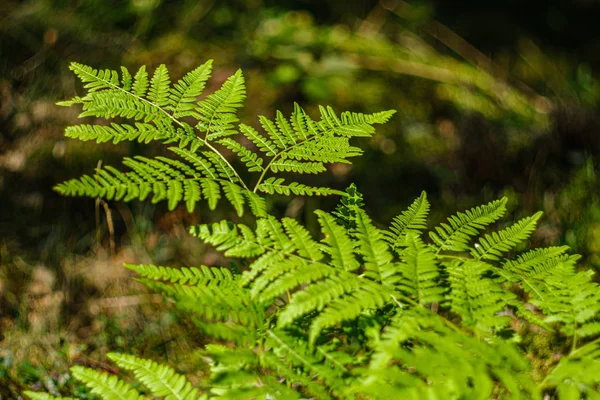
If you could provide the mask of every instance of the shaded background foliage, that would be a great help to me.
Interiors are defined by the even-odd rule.
[[[210,58],[215,59],[215,86],[240,66],[247,77],[249,99],[241,117],[245,123],[255,123],[250,116],[290,110],[295,100],[314,113],[317,104],[329,104],[337,110],[370,112],[393,107],[400,112],[371,140],[360,145],[367,151],[352,167],[336,166],[317,184],[342,188],[356,181],[375,220],[387,222],[423,190],[427,190],[437,213],[434,218],[509,194],[515,219],[542,209],[546,215],[533,244],[569,244],[595,269],[600,263],[600,214],[598,188],[600,88],[596,72],[600,66],[600,3],[582,0],[484,2],[382,1],[172,1],[150,0],[109,1],[7,0],[0,3],[0,282],[0,396],[10,398],[27,386],[59,391],[71,381],[64,367],[73,362],[99,363],[108,348],[175,357],[184,371],[202,362],[186,352],[198,341],[169,311],[155,312],[155,303],[136,295],[140,291],[120,265],[125,261],[188,266],[228,262],[187,237],[185,226],[230,216],[224,208],[208,214],[203,208],[190,215],[182,208],[168,214],[165,205],[111,203],[95,205],[94,200],[63,198],[50,190],[55,183],[90,172],[99,160],[107,164],[126,155],[160,151],[131,143],[101,146],[63,139],[63,127],[77,123],[77,111],[54,106],[55,101],[68,98],[80,90],[67,67],[70,60],[104,68],[168,65],[175,78]],[[287,203],[274,199],[273,212],[308,219],[316,207],[331,208],[334,201],[306,198]]]

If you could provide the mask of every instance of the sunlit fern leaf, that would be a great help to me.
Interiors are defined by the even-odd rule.
[[[212,140],[221,137],[235,134],[234,125],[238,120],[236,113],[236,109],[242,107],[246,97],[244,77],[241,70],[237,70],[236,73],[228,78],[219,90],[208,96],[203,100],[199,101],[192,115],[199,121],[196,127],[202,132],[207,132],[206,140]]]
[[[365,270],[364,276],[384,285],[392,286],[394,282],[395,267],[391,263],[393,257],[389,250],[387,243],[384,239],[384,235],[382,231],[374,227],[370,219],[363,210],[358,209],[356,215],[356,230],[353,234],[359,246],[355,250],[357,255],[361,256],[364,261],[363,266]]]
[[[84,85],[84,89],[88,89],[88,92],[92,92],[108,88],[119,87],[120,84],[119,79],[119,75],[117,71],[107,69],[103,70],[97,70],[93,68],[76,62],[72,62],[69,67],[79,78]]]
[[[145,66],[141,66],[135,75],[132,88],[132,91],[136,96],[143,97],[145,96],[149,85],[148,75]]]
[[[491,268],[488,264],[475,260],[468,259],[445,264],[448,275],[449,289],[447,296],[448,302],[452,311],[460,316],[464,325],[484,331],[505,326],[509,322],[507,317],[497,315],[506,305],[508,301],[516,297],[511,293],[506,291],[490,279],[484,276]]]
[[[440,272],[435,255],[423,242],[417,234],[413,231],[409,231],[406,235],[402,242],[405,247],[401,253],[403,263],[398,264],[396,267],[400,273],[395,284],[399,288],[418,303],[423,305],[428,304],[442,300],[445,289],[438,281]]]
[[[359,264],[354,255],[354,249],[356,245],[348,235],[345,229],[336,223],[335,219],[332,215],[317,209],[315,213],[321,226],[322,231],[325,235],[322,241],[324,245],[321,249],[331,256],[331,264],[336,267],[340,268],[347,271],[352,271],[358,268]]]
[[[244,189],[235,184],[228,181],[223,181],[222,184],[223,191],[225,196],[233,206],[236,211],[238,216],[242,216],[244,212],[244,208],[245,200],[243,193]]]
[[[326,171],[325,165],[321,162],[308,162],[298,161],[291,159],[280,158],[269,165],[271,165],[271,169],[274,173],[283,172],[292,172],[300,174],[317,174]]]
[[[387,238],[393,249],[395,249],[403,245],[404,240],[408,232],[413,231],[420,232],[427,228],[426,225],[430,207],[430,203],[428,202],[426,193],[422,192],[420,196],[401,214],[395,217],[390,226],[390,232],[387,232]]]
[[[121,84],[122,88],[126,91],[130,91],[133,80],[133,79],[129,71],[126,67],[122,66],[121,67]]]
[[[479,243],[474,246],[471,250],[471,255],[477,259],[500,260],[502,254],[510,251],[523,241],[528,239],[535,229],[537,221],[541,218],[543,212],[538,212],[532,216],[524,218],[516,223],[500,231],[487,234],[479,239]]]
[[[58,397],[45,393],[41,392],[25,391],[22,393],[24,394],[32,400],[75,400],[75,398],[69,397],[62,397],[58,396]]]
[[[190,285],[195,285],[202,284],[202,285],[218,283],[220,285],[231,285],[235,284],[235,278],[227,268],[209,267],[203,265],[197,268],[195,267],[188,268],[184,267],[178,268],[141,264],[136,265],[130,264],[125,264],[125,267],[134,271],[144,278],[160,281]]]
[[[436,227],[434,231],[430,231],[429,234],[434,243],[434,248],[437,252],[445,250],[458,251],[458,252],[467,251],[469,248],[468,244],[470,240],[488,225],[496,221],[503,216],[506,210],[506,198],[490,202],[486,205],[476,207],[462,213],[460,212],[455,215],[448,218],[448,223],[443,223]]]
[[[375,131],[371,124],[379,124],[387,122],[395,112],[391,110],[372,114],[366,114],[347,112],[342,113],[340,119],[331,107],[326,107],[319,106],[322,119],[320,123],[321,128],[342,136],[355,137],[369,137]]]
[[[160,66],[156,68],[150,83],[150,89],[148,95],[148,100],[160,107],[163,107],[169,104],[169,100],[170,88],[171,84],[168,71],[165,65],[161,64]]]
[[[191,383],[183,376],[178,374],[171,368],[165,365],[158,364],[152,361],[125,354],[109,353],[107,356],[121,368],[132,371],[138,380],[151,390],[153,395],[162,397],[166,400],[196,400],[198,397],[198,390],[192,387]]]
[[[212,60],[210,60],[186,74],[183,78],[176,83],[170,91],[169,100],[169,110],[173,111],[173,118],[182,117],[192,115],[191,111],[195,108],[194,104],[202,93],[206,85],[207,80],[210,78],[212,69]]]
[[[314,187],[295,182],[292,182],[286,185],[284,178],[279,178],[271,177],[268,178],[258,186],[258,190],[264,193],[273,194],[280,194],[288,196],[291,194],[305,196],[325,196],[334,194],[341,195],[344,193],[340,191],[326,187]]]
[[[101,143],[110,141],[114,144],[124,141],[136,141],[142,143],[148,143],[154,140],[166,140],[169,136],[168,130],[160,129],[153,125],[142,123],[136,123],[135,126],[124,124],[111,123],[111,126],[103,125],[92,125],[84,124],[67,127],[64,133],[66,137],[78,139],[84,141],[92,140]]]
[[[503,262],[501,269],[498,273],[508,279],[514,274],[519,274],[530,275],[538,271],[540,267],[549,261],[554,260],[558,257],[563,255],[569,248],[568,246],[562,246],[558,247],[550,247],[531,250],[525,253],[521,254],[515,259],[510,259]]]
[[[104,400],[131,400],[146,399],[146,397],[142,396],[139,392],[126,383],[121,380],[116,376],[110,374],[79,366],[74,366],[70,369],[74,378],[82,382],[90,388],[91,392],[98,395]]]

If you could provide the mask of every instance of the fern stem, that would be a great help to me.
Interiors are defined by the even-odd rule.
[[[201,138],[199,138],[209,149],[219,156],[232,172],[239,181],[244,188],[245,189],[249,191],[249,189],[245,183],[237,172],[229,162],[222,154],[221,152],[220,152],[205,139]],[[230,177],[229,180],[233,183],[235,183]],[[256,192],[256,189],[253,191]]]

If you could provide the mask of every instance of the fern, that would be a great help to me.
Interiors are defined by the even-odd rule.
[[[295,195],[328,195],[341,193],[333,189],[313,187],[293,181],[286,183],[276,175],[280,173],[314,174],[326,172],[326,164],[339,162],[348,163],[348,158],[360,155],[362,150],[349,144],[350,137],[367,137],[374,133],[373,125],[387,122],[394,112],[389,111],[372,114],[342,113],[339,118],[331,108],[321,108],[322,121],[314,121],[297,104],[289,121],[278,111],[274,122],[263,116],[258,118],[266,132],[266,136],[248,125],[240,124],[236,113],[246,99],[245,82],[241,69],[228,78],[218,90],[199,101],[211,73],[212,61],[207,61],[172,85],[167,68],[161,64],[150,77],[144,66],[133,77],[125,67],[121,71],[99,70],[73,62],[70,68],[84,84],[87,94],[58,104],[68,106],[80,104],[83,108],[80,117],[121,118],[133,120],[133,124],[112,122],[109,126],[84,124],[66,128],[65,136],[86,141],[107,142],[137,141],[143,143],[158,140],[165,144],[178,143],[168,148],[174,155],[170,157],[124,159],[123,164],[131,170],[124,172],[109,166],[97,170],[94,176],[87,175],[57,185],[54,189],[62,195],[97,197],[113,200],[144,200],[151,194],[153,202],[167,201],[170,211],[183,202],[191,213],[199,201],[206,200],[211,211],[224,198],[242,215],[247,206],[255,216],[266,216],[266,202],[257,193]],[[249,173],[259,174],[252,191],[224,153],[230,150],[244,165]],[[235,139],[243,134],[259,152]],[[194,117],[197,121],[194,127],[180,117]]]
[[[112,353],[107,356],[120,367],[127,370],[133,371],[137,379],[152,391],[153,395],[163,397],[167,400],[194,400],[198,398],[198,390],[193,388],[189,382],[183,376],[176,374],[174,370],[165,365],[160,365],[152,361],[142,359],[129,355],[123,355]]]
[[[88,92],[62,105],[82,105],[82,116],[129,118],[135,122],[96,126],[87,124],[67,128],[67,135],[81,140],[163,142],[175,157],[125,158],[126,173],[107,165],[94,174],[56,186],[62,194],[125,200],[167,201],[171,210],[184,202],[190,211],[203,199],[212,210],[225,198],[240,217],[248,207],[257,219],[246,224],[223,221],[190,227],[191,234],[231,258],[242,259],[231,269],[220,267],[176,268],[148,265],[126,265],[140,276],[137,281],[169,298],[176,312],[190,320],[210,343],[202,350],[210,371],[198,377],[198,389],[168,366],[129,355],[109,355],[122,369],[131,371],[151,396],[173,399],[212,398],[358,399],[419,398],[454,399],[597,398],[600,385],[597,376],[600,329],[600,287],[592,278],[593,273],[575,267],[579,256],[567,254],[567,247],[536,249],[512,256],[533,233],[541,212],[492,233],[483,232],[506,213],[506,197],[456,214],[426,233],[430,205],[424,192],[384,230],[366,214],[363,196],[353,184],[344,193],[327,187],[311,187],[279,172],[320,173],[331,163],[346,163],[362,151],[349,143],[352,138],[372,136],[375,124],[385,123],[394,111],[365,114],[345,112],[338,116],[330,107],[320,107],[320,120],[314,120],[297,104],[289,119],[277,110],[273,119],[259,116],[260,130],[239,122],[236,114],[245,99],[245,82],[240,70],[226,80],[220,89],[198,101],[209,78],[212,64],[208,61],[172,85],[166,67],[160,65],[150,77],[144,66],[133,76],[127,71],[96,70],[76,63],[71,66]],[[317,230],[307,229],[296,219],[270,216],[263,194],[343,196],[334,212],[316,211]],[[142,399],[143,394],[116,376],[75,366],[72,374],[104,399]],[[548,352],[562,356],[557,365],[533,365],[522,333],[542,328],[550,338]],[[178,118],[196,118],[194,127]],[[31,398],[52,398],[31,392]],[[240,159],[236,165],[225,154]],[[233,167],[241,163],[244,173]]]

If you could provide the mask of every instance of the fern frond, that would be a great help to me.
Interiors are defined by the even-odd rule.
[[[139,97],[143,97],[146,95],[149,84],[148,74],[145,66],[141,66],[136,73],[133,81],[132,90],[133,94]]]
[[[133,126],[126,124],[119,124],[113,123],[109,126],[103,125],[92,125],[84,124],[67,127],[64,133],[66,137],[78,139],[84,141],[94,140],[98,143],[101,143],[110,141],[114,144],[124,141],[136,141],[140,143],[148,143],[154,140],[165,140],[171,137],[167,129],[160,129],[153,125],[142,123],[137,123]]]
[[[229,77],[222,86],[221,88],[203,100],[197,103],[192,115],[199,121],[196,127],[200,131],[206,133],[206,140],[210,141],[224,136],[228,136],[236,133],[233,124],[238,121],[236,114],[236,109],[242,107],[246,97],[244,77],[241,70],[237,70],[235,74]]]
[[[165,65],[161,64],[160,66],[156,68],[150,83],[150,89],[148,95],[148,100],[155,104],[159,107],[163,107],[169,104],[169,92],[171,84],[168,71]]]
[[[317,174],[326,171],[325,165],[321,162],[304,162],[288,159],[281,158],[277,160],[270,163],[271,170],[275,173],[282,172],[292,172],[300,174]]]
[[[543,265],[552,260],[556,260],[560,256],[561,256],[569,249],[568,246],[562,246],[558,247],[551,247],[536,249],[534,249],[520,255],[515,260],[506,260],[501,267],[502,271],[498,273],[502,275],[505,270],[508,273],[518,273],[526,275],[530,275],[535,272],[539,271],[541,265]]]
[[[339,195],[343,195],[343,192],[333,189],[325,187],[313,187],[295,182],[291,182],[290,184],[284,184],[284,178],[280,178],[270,177],[263,182],[257,187],[259,191],[269,194],[280,194],[288,196],[291,194],[303,196],[325,196],[334,194]]]
[[[501,231],[486,235],[480,239],[479,243],[474,246],[471,250],[471,254],[474,258],[479,259],[497,260],[501,257],[503,252],[507,252],[511,250],[521,242],[529,238],[535,229],[537,222],[542,215],[541,211],[532,216],[524,218],[513,225]]]
[[[423,305],[428,304],[442,300],[445,289],[437,281],[440,273],[436,258],[432,251],[426,246],[414,231],[409,231],[406,236],[402,241],[405,248],[401,253],[403,262],[397,266],[400,275],[395,285],[418,303]]]
[[[74,366],[70,369],[72,374],[76,379],[81,381],[89,387],[92,393],[99,395],[103,400],[131,400],[146,399],[139,392],[126,383],[121,380],[116,376],[101,372],[79,366]]]
[[[508,300],[514,298],[513,294],[504,290],[490,279],[484,276],[491,268],[487,263],[474,260],[463,260],[446,264],[446,268],[450,290],[447,296],[451,310],[460,316],[464,325],[486,331],[490,329],[504,326],[508,321],[506,317],[495,315],[506,306]]]
[[[175,118],[188,116],[192,115],[192,111],[195,107],[193,103],[197,101],[197,99],[202,93],[206,85],[207,80],[210,78],[212,69],[212,60],[210,60],[186,74],[183,78],[176,83],[170,91],[168,109],[172,111]]]
[[[387,238],[393,249],[395,249],[402,245],[407,233],[411,231],[420,232],[426,228],[426,222],[430,207],[430,203],[428,202],[426,193],[423,191],[419,197],[404,211],[393,220],[390,227],[391,232],[387,232]]]
[[[198,390],[193,388],[190,382],[183,376],[178,374],[171,368],[165,365],[161,365],[151,361],[125,354],[110,353],[106,355],[121,368],[132,371],[138,380],[151,390],[153,395],[163,397],[167,400],[194,400],[198,398]]]
[[[436,227],[434,231],[430,231],[429,234],[434,243],[434,248],[438,253],[443,250],[448,250],[460,252],[469,250],[468,243],[471,239],[475,235],[486,226],[496,221],[503,216],[506,210],[506,198],[490,202],[486,205],[473,208],[462,213],[460,212],[455,215],[448,218],[448,223],[443,223]]]
[[[340,119],[331,107],[326,107],[319,106],[322,119],[319,124],[323,130],[332,132],[340,136],[357,137],[370,137],[374,132],[373,124],[381,124],[387,122],[395,112],[394,110],[385,111],[372,114],[366,114],[347,112],[342,113]]]
[[[236,279],[227,268],[220,267],[208,267],[203,265],[198,268],[194,267],[188,268],[183,267],[179,268],[140,264],[136,265],[130,264],[124,264],[125,267],[136,272],[142,277],[154,280],[188,285],[206,285],[210,284],[227,285],[234,285]]]

